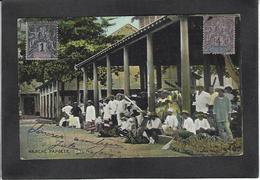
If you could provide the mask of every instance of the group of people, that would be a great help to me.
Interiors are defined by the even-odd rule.
[[[232,104],[234,100],[229,87],[224,88],[220,87],[216,88],[215,92],[211,86],[209,93],[205,91],[202,86],[198,86],[196,91],[192,105],[195,107],[195,113],[192,114],[186,110],[182,109],[181,102],[181,94],[177,91],[170,92],[163,90],[157,93],[156,102],[156,108],[155,112],[147,112],[140,109],[136,103],[123,95],[118,93],[116,96],[111,96],[100,101],[99,104],[99,112],[97,112],[90,99],[85,110],[85,118],[83,117],[81,109],[80,109],[75,102],[74,106],[65,106],[62,110],[65,115],[60,122],[60,126],[66,126],[84,129],[92,133],[97,131],[101,137],[121,136],[126,138],[126,142],[135,143],[148,143],[152,144],[157,143],[161,134],[171,136],[186,137],[202,133],[210,135],[218,135],[224,139],[234,139],[230,128],[230,124],[232,108],[231,104]],[[208,117],[213,117],[215,124],[209,123]]]

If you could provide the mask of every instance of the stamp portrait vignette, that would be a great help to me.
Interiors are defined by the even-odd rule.
[[[103,158],[170,157],[208,156],[238,156],[243,154],[242,133],[242,121],[240,103],[240,83],[239,66],[240,62],[239,43],[239,34],[234,32],[240,23],[240,15],[224,15],[196,15],[182,16],[178,15],[158,16],[85,17],[56,19],[52,22],[40,18],[32,20],[26,19],[18,19],[19,100],[20,130],[20,155],[22,160],[35,159],[78,159]],[[23,49],[26,41],[26,50]]]

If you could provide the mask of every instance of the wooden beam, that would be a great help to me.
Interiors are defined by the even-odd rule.
[[[80,91],[80,79],[79,74],[76,78],[76,82],[77,94],[77,102],[79,105],[80,101],[80,96],[81,98]]]
[[[157,85],[157,89],[161,89],[162,87],[162,82],[161,78],[162,80],[161,66],[162,65],[157,65],[156,68],[156,75]]]
[[[209,88],[211,84],[211,75],[210,70],[209,57],[208,55],[204,55],[203,58],[203,62],[204,78],[204,87],[207,92],[209,91]]]
[[[83,68],[81,68],[81,69],[83,73],[83,96],[84,110],[85,112],[87,105],[88,98],[88,94],[87,79],[87,71],[85,67]]]
[[[106,56],[107,71],[107,97],[111,96],[112,94],[112,77],[111,68],[111,64],[109,55]]]
[[[155,112],[155,91],[154,74],[153,49],[153,36],[152,34],[148,34],[147,37],[147,78],[148,78],[147,82],[148,100],[148,110],[151,112]]]
[[[216,58],[216,70],[218,77],[219,81],[219,85],[222,86],[224,86],[224,73],[225,69],[224,64],[224,60],[223,56],[218,55],[214,58]]]
[[[188,22],[187,17],[181,17],[180,20],[180,34],[181,60],[181,71],[182,97],[182,109],[190,112],[191,108],[191,102],[190,95],[191,97],[190,79],[190,69],[189,50],[189,41],[188,26]]]
[[[130,95],[130,79],[129,64],[129,51],[128,47],[124,47],[124,94],[128,96]]]
[[[61,106],[60,102],[61,104],[60,97],[60,83],[58,79],[56,82],[57,93],[56,94],[56,109],[57,117],[60,118],[61,114]]]
[[[141,64],[140,66],[139,64],[140,79],[140,88],[142,91],[146,89],[146,83],[147,85],[146,80],[147,82],[146,78],[147,74],[146,65],[145,64]]]
[[[48,90],[48,118],[52,118],[51,109],[51,85],[49,85]]]
[[[54,81],[52,84],[52,117],[55,118],[55,97],[54,88],[55,90],[54,85]]]
[[[93,82],[94,98],[94,104],[96,111],[96,115],[98,115],[99,105],[98,96],[99,98],[98,93],[98,81],[97,68],[96,63],[93,63]]]

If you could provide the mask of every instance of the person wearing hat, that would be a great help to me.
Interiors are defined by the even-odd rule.
[[[91,131],[91,133],[93,133],[95,129],[95,125],[96,115],[95,107],[93,106],[93,102],[90,100],[88,100],[88,105],[86,109],[86,113],[85,118],[87,128],[86,129]]]
[[[190,116],[188,111],[187,110],[183,110],[181,114],[183,119],[183,123],[182,128],[185,130],[194,134],[196,134],[195,127],[193,120],[194,119],[190,119],[192,118],[188,116]]]
[[[148,112],[147,114],[148,118],[148,122],[147,123],[145,133],[146,131],[147,137],[148,135],[150,142],[148,143],[152,144],[156,143],[158,140],[158,135],[162,134],[161,133],[161,129],[162,123],[161,121],[155,112]]]
[[[162,126],[163,132],[167,135],[172,135],[174,130],[176,130],[178,126],[178,121],[177,117],[173,114],[174,110],[171,108],[168,109],[168,114],[165,120],[165,121]]]
[[[201,129],[205,130],[210,129],[210,125],[208,121],[205,117],[205,114],[202,112],[197,112],[196,115],[195,124],[195,128],[196,132]]]
[[[232,132],[230,128],[231,112],[232,112],[231,108],[231,104],[229,99],[224,94],[224,89],[223,87],[219,87],[218,90],[218,96],[215,98],[213,110],[214,118],[215,119],[218,131],[219,134],[221,138],[226,139],[233,139],[233,137]],[[227,134],[227,138],[226,136]]]

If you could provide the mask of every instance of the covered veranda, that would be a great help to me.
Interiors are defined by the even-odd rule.
[[[202,53],[203,27],[203,15],[194,15],[190,16],[165,16],[144,27],[135,33],[119,41],[80,63],[75,65],[75,69],[80,69],[83,73],[83,86],[84,92],[83,96],[84,102],[86,105],[88,95],[87,82],[87,71],[92,70],[93,72],[93,86],[94,94],[93,98],[95,107],[98,111],[98,92],[98,67],[106,67],[107,75],[107,81],[106,85],[107,91],[107,97],[113,94],[112,84],[113,80],[112,78],[111,67],[116,66],[123,66],[124,72],[124,95],[131,96],[130,72],[129,67],[132,66],[139,66],[140,74],[140,91],[147,91],[148,97],[148,111],[153,112],[155,111],[155,92],[162,87],[161,72],[161,67],[166,66],[173,65],[177,67],[177,84],[181,87],[182,101],[182,108],[189,111],[191,106],[191,66],[198,65],[202,65],[203,67],[205,89],[207,90],[211,84],[211,76],[210,69],[211,65],[216,66],[216,70],[219,78],[219,84],[223,86],[223,79],[225,68],[225,56],[219,55],[206,55]],[[235,63],[239,64],[239,50],[236,44],[236,54],[227,57],[234,62]]]

